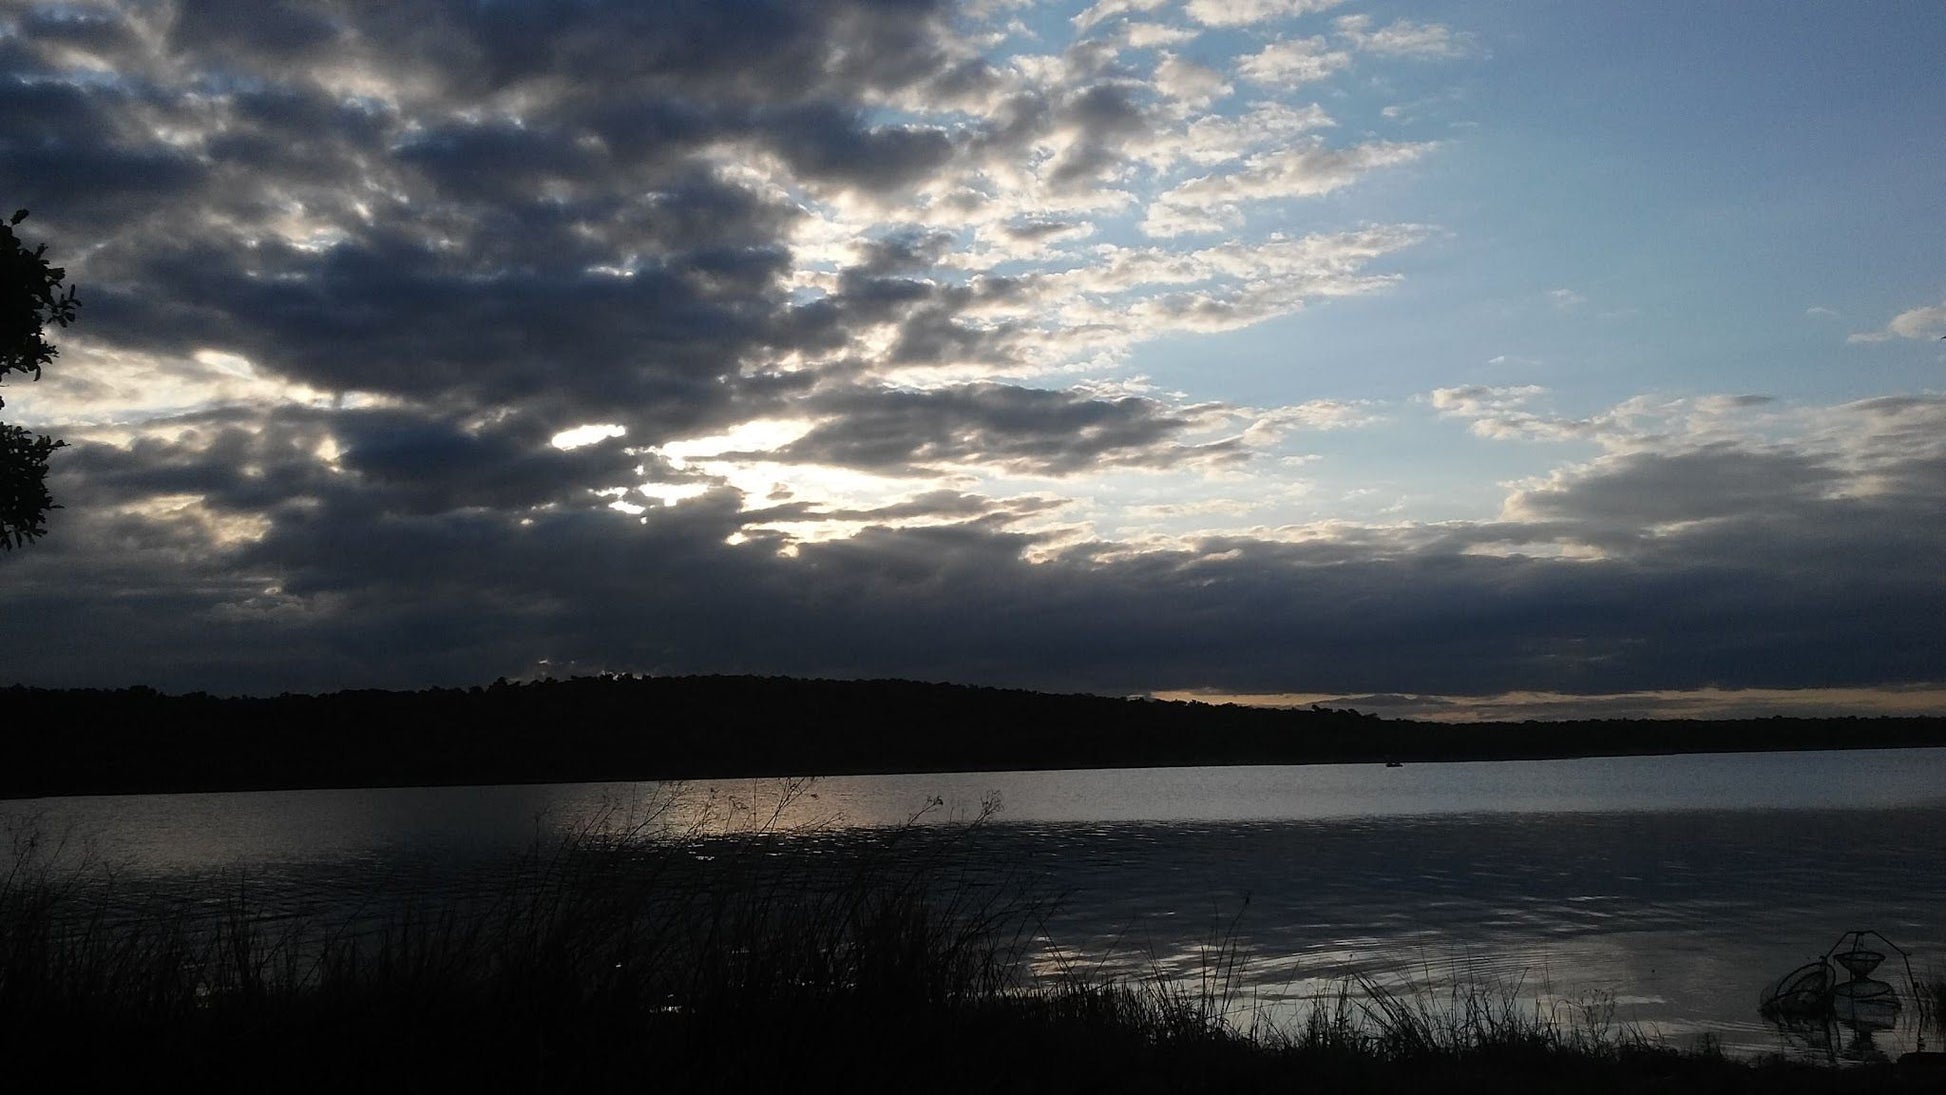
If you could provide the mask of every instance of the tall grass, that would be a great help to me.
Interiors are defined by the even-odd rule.
[[[1915,988],[1919,997],[1922,1021],[1929,1021],[1932,1027],[1941,1034],[1946,1034],[1946,974],[1933,973],[1921,979]]]
[[[1349,983],[1293,1027],[1235,1023],[1240,957],[1233,931],[1207,947],[1200,979],[1104,980],[1067,967],[1042,977],[1028,971],[1046,907],[1019,886],[956,873],[962,829],[913,826],[887,833],[873,855],[827,855],[814,841],[766,827],[727,835],[657,812],[619,824],[611,817],[529,850],[488,894],[408,904],[383,916],[271,919],[239,888],[201,906],[145,906],[105,881],[63,870],[33,836],[20,843],[0,879],[0,1088],[38,1089],[618,1091],[622,1089],[1027,1091],[1330,1090],[1503,1090],[1510,1075],[1546,1086],[1630,1090],[1644,1077],[1690,1076],[1735,1091],[1743,1068],[1708,1055],[1678,1054],[1617,1028],[1599,1008],[1564,1017],[1519,1006],[1516,994],[1459,989],[1444,998]]]
[[[79,1076],[116,1065],[86,1048],[104,1041],[118,1045],[117,1060],[146,1053],[209,1075],[236,1076],[285,1064],[294,1047],[403,1077],[458,1068],[483,1083],[528,1087],[630,1069],[705,1061],[757,1036],[780,1045],[839,1019],[880,1025],[958,1010],[1017,990],[1019,957],[1038,916],[1018,890],[953,878],[945,869],[954,833],[911,826],[888,835],[874,855],[821,857],[764,824],[731,834],[711,833],[708,818],[673,829],[660,810],[619,824],[612,815],[529,850],[490,894],[405,905],[379,917],[277,920],[252,907],[244,883],[212,903],[143,905],[108,878],[62,869],[38,833],[18,838],[0,874],[0,1078],[28,1067]]]

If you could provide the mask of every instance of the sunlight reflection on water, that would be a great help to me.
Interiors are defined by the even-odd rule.
[[[193,901],[224,901],[245,876],[252,900],[285,915],[327,915],[494,888],[504,856],[601,818],[653,818],[649,833],[770,829],[798,845],[855,855],[888,826],[966,822],[997,801],[994,818],[957,838],[958,867],[970,878],[1019,882],[1058,901],[1045,923],[1044,968],[1057,958],[1102,975],[1166,975],[1192,984],[1212,972],[1215,952],[1233,946],[1241,973],[1233,1014],[1287,1021],[1356,978],[1444,995],[1458,985],[1485,984],[1553,1013],[1608,999],[1618,1022],[1678,1038],[1710,1031],[1735,1050],[1773,1051],[1783,1043],[1754,1013],[1760,987],[1854,927],[1876,928],[1913,951],[1921,974],[1946,964],[1946,874],[1936,867],[1946,836],[1946,749],[1428,765],[1354,765],[842,777],[819,780],[780,802],[777,781],[720,781],[687,785],[609,784],[104,797],[0,803],[0,819],[69,838],[71,852]],[[1882,1049],[1912,1048],[1910,1025],[1879,1039]]]

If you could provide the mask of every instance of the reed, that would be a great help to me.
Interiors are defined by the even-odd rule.
[[[1932,973],[1920,979],[1917,988],[1922,1016],[1939,1034],[1946,1034],[1946,974]]]
[[[1029,972],[1047,907],[1015,883],[956,874],[958,829],[911,827],[888,834],[874,855],[833,857],[765,831],[705,837],[658,819],[588,828],[522,857],[491,892],[403,908],[381,917],[268,919],[243,885],[199,906],[147,906],[112,882],[60,871],[30,837],[0,877],[0,1073],[13,1089],[347,1090],[601,1091],[627,1088],[988,1091],[1374,1090],[1503,1091],[1512,1086],[1614,1091],[1693,1082],[1721,1090],[1772,1089],[1825,1091],[1816,1069],[1766,1073],[1707,1053],[1678,1052],[1616,1027],[1599,1007],[1564,1016],[1521,1007],[1517,992],[1459,988],[1444,996],[1348,982],[1291,1028],[1237,1020],[1240,955],[1232,933],[1207,947],[1200,979],[1101,980],[1071,968]]]

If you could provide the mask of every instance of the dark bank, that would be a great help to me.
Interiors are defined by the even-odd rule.
[[[1710,752],[1914,747],[1946,744],[1946,720],[1938,717],[1720,720],[1606,720],[1453,725],[1386,720],[1348,710],[1296,710],[1046,693],[893,680],[846,681],[724,676],[666,678],[607,676],[409,692],[359,691],[260,698],[165,694],[146,688],[65,691],[14,687],[0,690],[0,715],[10,759],[0,771],[0,796],[684,779],[746,776],[1344,762],[1417,762]]]

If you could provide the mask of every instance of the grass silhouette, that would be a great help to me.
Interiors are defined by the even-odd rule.
[[[609,1091],[614,1090],[1237,1091],[1773,1090],[1873,1090],[1891,1071],[1732,1061],[1709,1049],[1680,1051],[1615,1026],[1597,1009],[1562,1018],[1520,1005],[1514,994],[1464,987],[1444,997],[1398,993],[1371,982],[1344,986],[1293,1026],[1236,1022],[1238,948],[1219,939],[1206,950],[1201,978],[1109,980],[1029,961],[1048,908],[1016,884],[955,874],[956,826],[904,826],[869,857],[821,856],[815,840],[777,840],[767,826],[721,835],[657,810],[646,817],[602,820],[522,856],[490,894],[426,902],[376,916],[275,918],[251,906],[245,887],[189,907],[112,900],[115,881],[60,867],[36,835],[22,839],[0,881],[0,1068],[15,1091],[32,1089]]]

